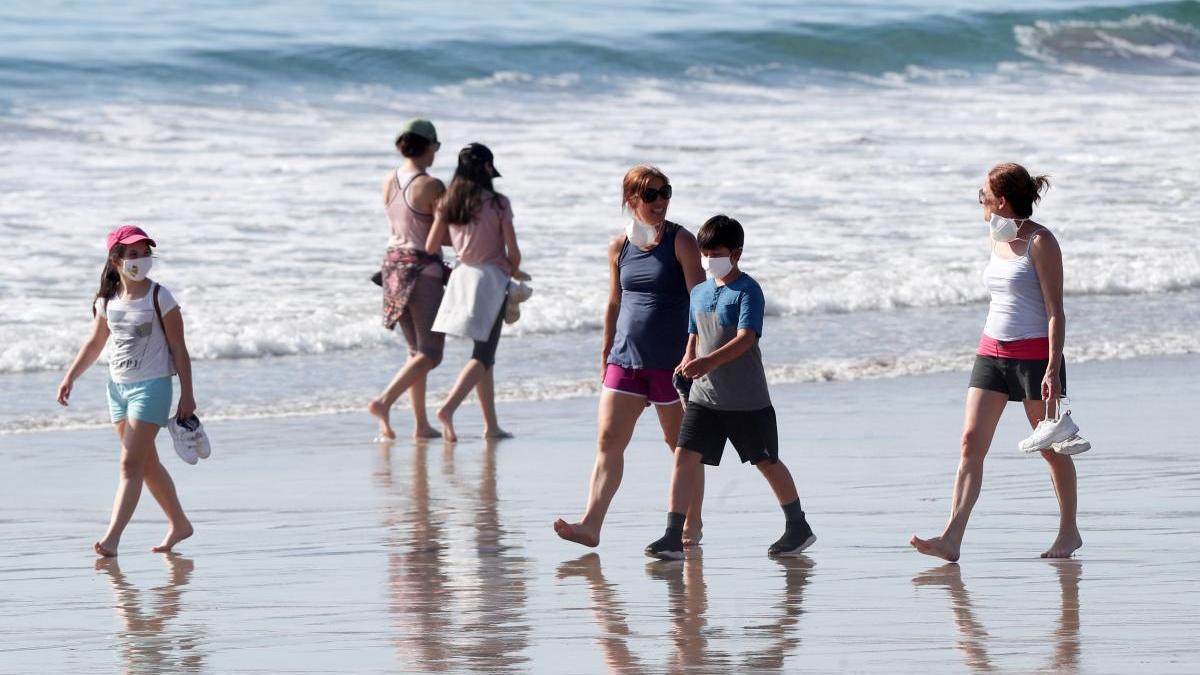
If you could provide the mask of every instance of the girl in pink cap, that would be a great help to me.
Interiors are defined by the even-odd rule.
[[[170,291],[147,278],[152,265],[151,248],[157,245],[140,227],[124,224],[107,235],[108,254],[93,307],[94,319],[91,334],[81,347],[58,389],[58,403],[67,406],[75,380],[96,361],[110,337],[108,400],[112,420],[122,444],[120,480],[109,526],[103,538],[92,546],[97,554],[106,557],[116,556],[122,533],[133,515],[145,483],[168,519],[169,529],[161,544],[152,548],[153,552],[169,552],[177,543],[191,536],[194,530],[179,501],[173,481],[156,454],[155,436],[171,417],[172,375],[179,374],[181,394],[174,416],[177,420],[191,419],[196,407],[192,387],[190,360],[185,342],[182,315]]]

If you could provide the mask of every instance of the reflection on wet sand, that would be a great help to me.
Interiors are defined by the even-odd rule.
[[[807,556],[779,559],[778,563],[783,571],[783,595],[774,607],[779,611],[765,622],[746,626],[743,633],[731,634],[727,630],[709,627],[707,585],[704,578],[702,549],[695,549],[684,562],[653,562],[646,565],[646,575],[666,583],[668,613],[672,624],[671,637],[674,649],[665,668],[666,672],[750,672],[783,671],[786,658],[794,653],[801,641],[798,631],[804,587],[808,584],[814,564]],[[590,553],[559,565],[557,576],[560,580],[579,577],[588,583],[594,620],[600,631],[597,640],[609,671],[615,673],[641,673],[647,671],[647,662],[653,663],[659,659],[644,659],[632,651],[628,642],[631,632],[626,611],[614,585],[605,578],[598,553]],[[739,667],[730,652],[723,648],[714,648],[714,644],[747,646]]]
[[[744,669],[757,672],[768,671],[783,671],[785,657],[796,652],[801,642],[799,631],[799,618],[803,611],[802,606],[804,589],[809,583],[815,564],[812,558],[804,555],[790,557],[782,557],[774,559],[784,570],[784,595],[777,605],[779,618],[773,623],[763,626],[753,626],[757,630],[763,630],[769,639],[762,649],[757,650],[746,656]]]
[[[1055,560],[1050,564],[1055,568],[1060,586],[1061,596],[1061,608],[1058,627],[1055,631],[1056,649],[1049,668],[1053,672],[1075,672],[1079,669],[1080,651],[1080,614],[1079,585],[1082,574],[1082,562],[1074,559]]]
[[[964,661],[969,668],[979,671],[992,671],[994,668],[986,647],[988,635],[984,627],[975,617],[969,594],[962,579],[960,566],[955,563],[949,563],[929,570],[913,578],[912,583],[916,586],[941,586],[948,590],[956,627],[959,633],[958,645],[964,656]]]
[[[495,672],[516,672],[528,661],[522,653],[528,646],[530,626],[526,617],[528,560],[509,551],[500,522],[494,441],[485,445],[478,489],[465,489],[457,474],[453,446],[442,448],[442,473],[446,483],[459,486],[464,495],[442,500],[431,496],[427,463],[428,444],[420,441],[412,447],[408,490],[394,479],[392,444],[381,445],[382,467],[375,473],[379,484],[388,491],[384,522],[387,532],[389,585],[399,665],[405,670],[453,671],[465,668]],[[457,511],[465,513],[469,502],[478,500],[470,512],[475,534],[474,569],[470,571],[449,555],[452,533],[449,522]]]
[[[964,655],[964,661],[969,668],[979,671],[996,670],[987,651],[988,633],[974,615],[969,594],[962,579],[960,566],[954,562],[928,570],[912,579],[914,586],[940,586],[948,589],[956,627],[960,636],[958,644]],[[1079,584],[1082,572],[1082,561],[1072,559],[1051,561],[1056,573],[1060,587],[1061,609],[1058,625],[1054,632],[1055,650],[1046,669],[1052,672],[1074,672],[1078,670],[1080,655],[1080,619]]]
[[[187,673],[200,672],[204,669],[203,632],[193,625],[180,625],[176,620],[182,608],[183,587],[187,585],[194,567],[194,562],[177,554],[168,554],[163,556],[168,568],[169,577],[167,583],[144,592],[131,583],[121,570],[118,558],[97,558],[95,568],[108,576],[115,595],[114,606],[122,620],[124,628],[118,637],[125,673]]]
[[[711,633],[707,628],[706,612],[708,608],[707,588],[703,575],[703,555],[698,547],[682,562],[650,563],[645,566],[648,576],[667,582],[668,607],[672,623],[671,634],[675,649],[669,672],[718,670],[729,672],[731,661],[729,654],[719,650],[709,650],[709,638],[718,639],[724,636]]]
[[[589,553],[577,559],[559,564],[556,577],[560,580],[581,576],[587,583],[590,591],[594,619],[600,630],[598,642],[609,671],[615,673],[641,673],[645,670],[636,654],[630,650],[627,640],[631,633],[627,615],[613,585],[606,580],[601,567],[599,554]]]

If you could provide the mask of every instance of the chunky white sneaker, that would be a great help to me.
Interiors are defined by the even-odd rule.
[[[194,415],[184,422],[185,425],[190,425],[191,431],[193,435],[197,454],[200,459],[206,459],[210,457],[211,453],[211,448],[209,439],[198,417]]]
[[[1075,455],[1085,452],[1091,448],[1090,442],[1080,435],[1077,434],[1066,440],[1058,443],[1051,444],[1051,449],[1056,453],[1062,455]]]
[[[175,419],[171,418],[167,424],[167,429],[172,439],[175,452],[183,461],[190,465],[196,465],[199,457],[192,433]]]
[[[1021,441],[1018,445],[1019,450],[1026,453],[1032,453],[1049,448],[1055,443],[1063,442],[1078,434],[1079,428],[1072,419],[1070,412],[1065,399],[1059,401],[1056,418],[1048,418],[1048,412],[1049,402],[1046,403],[1047,417],[1040,422],[1029,437]]]
[[[505,308],[505,314],[504,319],[505,323],[512,324],[519,320],[520,316],[520,310],[519,305],[529,299],[533,293],[533,289],[524,283],[516,280],[510,280],[508,287],[508,296]]]

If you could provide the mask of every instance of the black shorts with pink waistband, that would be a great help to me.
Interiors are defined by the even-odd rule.
[[[1046,358],[1033,360],[1001,358],[977,354],[968,386],[985,390],[1008,394],[1009,401],[1042,400],[1041,385],[1049,362]],[[1058,370],[1062,396],[1066,394],[1065,358]]]

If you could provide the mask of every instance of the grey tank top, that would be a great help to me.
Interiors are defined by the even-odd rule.
[[[675,240],[681,226],[668,221],[658,244],[652,250],[644,251],[625,241],[618,256],[618,265],[621,299],[613,345],[607,363],[634,369],[674,369],[682,359],[687,341],[689,301],[690,297],[683,271],[675,255]]]

